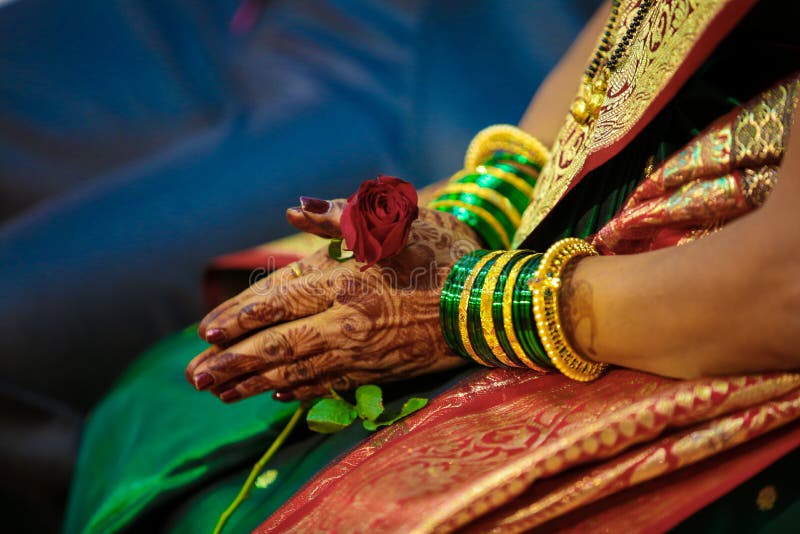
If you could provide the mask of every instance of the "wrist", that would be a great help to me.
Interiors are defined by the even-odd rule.
[[[575,259],[566,266],[561,278],[562,284],[559,294],[560,315],[566,338],[578,354],[595,361],[600,361],[597,345],[598,324],[594,304],[594,292],[592,286],[587,279],[587,273],[591,273],[594,262],[601,258],[589,256]]]

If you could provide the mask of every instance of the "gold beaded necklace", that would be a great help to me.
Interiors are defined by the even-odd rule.
[[[597,116],[605,98],[609,73],[614,72],[640,26],[642,21],[652,5],[653,0],[642,0],[630,24],[610,55],[606,58],[612,46],[611,41],[619,15],[621,0],[613,0],[610,14],[600,43],[588,67],[584,74],[581,95],[576,98],[571,107],[571,113],[576,122],[583,125],[588,123],[589,119]]]

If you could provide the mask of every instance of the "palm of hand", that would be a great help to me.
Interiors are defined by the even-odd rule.
[[[458,257],[480,246],[474,232],[449,214],[422,209],[418,220],[413,223],[407,245],[400,253],[363,272],[355,261],[340,263],[328,257],[327,249],[318,251],[292,267],[280,269],[214,310],[200,323],[200,335],[210,341],[227,344],[210,348],[193,359],[187,368],[187,378],[199,389],[209,389],[224,401],[230,402],[270,390],[282,391],[284,398],[308,399],[327,393],[330,389],[347,390],[361,384],[401,379],[458,366],[464,362],[447,348],[439,326],[439,302],[441,286]],[[338,221],[344,201],[334,201],[326,214],[316,214],[296,208],[286,213],[289,220],[299,228],[325,237],[339,237]]]

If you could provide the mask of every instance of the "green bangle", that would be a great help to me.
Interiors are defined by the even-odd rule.
[[[482,330],[480,311],[481,297],[486,276],[493,264],[497,262],[502,256],[501,254],[487,262],[476,276],[469,295],[465,295],[461,298],[468,297],[467,314],[467,331],[469,336],[469,340],[475,353],[484,365],[492,367],[502,367],[503,365],[492,353],[483,335]]]
[[[514,290],[513,322],[515,331],[526,354],[530,356],[541,365],[548,368],[552,368],[552,364],[546,354],[539,338],[532,310],[532,296],[529,285],[529,281],[538,267],[541,260],[541,256],[527,264],[520,274]]]
[[[462,177],[455,181],[455,183],[474,183],[478,186],[494,190],[509,199],[509,200],[518,212],[523,213],[530,202],[530,199],[518,189],[509,183],[489,174],[472,173]]]
[[[443,204],[439,201],[434,201],[429,206],[429,208],[450,213],[463,222],[471,227],[481,236],[488,247],[494,250],[510,248],[510,237],[500,223],[496,221],[497,229],[485,219],[469,209],[470,206],[459,201],[441,201],[448,204]]]
[[[507,163],[495,163],[493,164],[487,164],[483,166],[490,171],[493,168],[501,170],[514,175],[521,179],[532,188],[536,185],[538,179],[534,177],[515,166]]]
[[[473,194],[460,192],[462,193],[450,193],[439,196],[435,201],[450,200],[455,200],[460,201],[471,206],[475,206],[482,208],[488,212],[501,224],[507,235],[513,236],[516,231],[517,226],[493,203]]]
[[[489,159],[486,164],[493,165],[497,162],[513,161],[522,165],[527,166],[539,172],[543,169],[540,163],[532,161],[520,154],[505,152],[499,152]]]
[[[471,361],[460,339],[458,324],[458,309],[463,290],[464,282],[476,263],[490,251],[484,250],[476,250],[462,257],[452,268],[444,284],[440,301],[440,321],[445,340],[450,348],[459,355]]]
[[[532,311],[532,297],[528,282],[538,268],[542,255],[528,251],[496,251],[478,250],[465,255],[454,265],[444,284],[440,304],[440,320],[445,341],[452,350],[464,358],[486,366],[497,367],[523,367],[545,371],[552,367],[539,339]],[[486,291],[491,292],[490,307],[486,308]],[[493,272],[492,279],[486,277]],[[513,334],[514,342],[508,338]],[[508,285],[513,278],[513,286]],[[509,317],[504,315],[510,310]]]
[[[492,306],[492,319],[495,334],[500,345],[512,363],[517,367],[525,368],[529,366],[523,361],[522,361],[513,347],[506,333],[503,317],[503,307],[507,281],[510,273],[516,264],[522,261],[531,254],[527,251],[518,251],[517,255],[513,257],[500,273],[494,292]]]

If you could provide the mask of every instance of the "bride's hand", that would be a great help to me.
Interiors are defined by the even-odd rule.
[[[223,401],[230,402],[270,390],[278,391],[281,399],[308,399],[327,393],[330,389],[347,390],[360,384],[396,380],[455,367],[464,362],[447,348],[440,329],[439,316],[440,290],[453,264],[464,254],[479,247],[475,232],[449,214],[420,208],[419,218],[412,225],[407,245],[401,252],[362,272],[360,264],[352,260],[341,263],[329,257],[327,247],[296,263],[275,272],[209,313],[200,324],[199,335],[215,345],[194,358],[186,369],[187,378],[198,389],[209,389]],[[341,238],[339,220],[345,201],[328,202],[309,198],[304,207],[287,210],[288,221],[300,229],[327,238]]]

